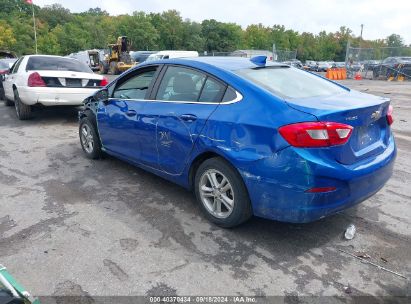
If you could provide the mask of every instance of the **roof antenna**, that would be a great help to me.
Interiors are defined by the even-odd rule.
[[[256,56],[251,58],[250,61],[256,65],[262,67],[266,66],[267,56],[261,56]]]

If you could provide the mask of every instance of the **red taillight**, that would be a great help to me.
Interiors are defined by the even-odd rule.
[[[394,121],[393,116],[393,107],[390,105],[388,109],[386,118],[387,120],[388,125],[392,125]]]
[[[106,77],[102,77],[104,78],[100,81],[100,86],[105,86],[109,83],[107,78]]]
[[[306,191],[308,193],[322,193],[334,191],[336,190],[336,187],[315,187],[317,188],[312,188]]]
[[[31,74],[30,73],[28,80],[28,86],[31,87],[44,87],[47,85],[41,77],[39,73],[35,72]]]
[[[325,147],[345,144],[348,140],[352,133],[353,127],[345,124],[333,122],[304,122],[284,126],[279,129],[280,133],[287,142],[293,146],[298,147]]]

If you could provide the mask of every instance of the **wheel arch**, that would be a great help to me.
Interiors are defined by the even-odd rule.
[[[88,118],[93,124],[96,128],[97,130],[97,120],[96,116],[94,112],[91,108],[86,108],[86,109],[81,112],[80,111],[79,118],[80,120],[84,118]]]
[[[230,165],[233,169],[235,169],[241,178],[244,184],[245,184],[242,176],[238,169],[224,154],[216,152],[217,151],[206,151],[199,154],[194,158],[190,164],[190,166],[188,172],[188,179],[189,187],[190,189],[194,189],[194,182],[196,173],[201,164],[205,161],[212,158],[216,158],[216,157],[220,158]],[[246,188],[248,191],[247,187]]]

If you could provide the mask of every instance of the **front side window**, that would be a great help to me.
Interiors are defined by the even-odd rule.
[[[17,61],[15,63],[12,68],[12,72],[11,73],[13,74],[17,73],[18,70],[22,61],[23,61],[24,57],[21,58]]]
[[[138,100],[145,99],[149,88],[154,78],[156,72],[155,68],[133,76],[117,86],[112,94],[113,98],[126,99],[136,99]]]
[[[156,97],[157,100],[174,101],[180,101],[197,102],[199,99],[201,91],[206,80],[206,75],[200,72],[191,69],[180,67],[170,66],[165,73],[158,90]]]
[[[235,72],[240,76],[280,97],[288,99],[301,98],[308,98],[322,96],[328,96],[345,92],[346,90],[335,84],[310,73],[293,68],[284,66],[272,66],[273,67],[243,69]]]

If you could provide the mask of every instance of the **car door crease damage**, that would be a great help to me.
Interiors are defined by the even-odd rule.
[[[100,137],[102,151],[136,165],[195,192],[200,206],[209,220],[224,227],[239,225],[253,215],[286,222],[309,222],[348,208],[363,201],[381,189],[392,174],[396,151],[395,143],[390,127],[393,122],[388,100],[350,90],[309,73],[268,62],[256,69],[253,62],[245,58],[216,58],[174,59],[140,65],[121,76],[107,87],[107,99],[94,102],[91,96],[85,103],[87,110],[80,113],[80,118],[87,116],[87,111],[94,113],[96,132]],[[211,210],[213,205],[209,197],[217,201],[224,196],[230,204],[229,210]],[[221,192],[227,182],[232,192]],[[214,173],[211,184],[203,177]],[[128,116],[131,110],[136,115]]]

